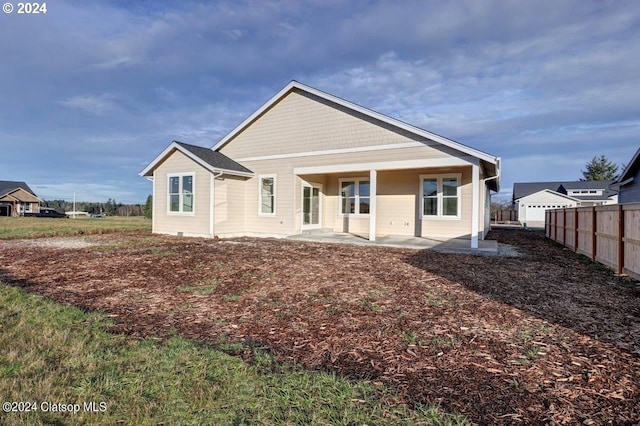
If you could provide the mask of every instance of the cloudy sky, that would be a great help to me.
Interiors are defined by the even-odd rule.
[[[46,15],[0,14],[0,180],[24,180],[44,199],[71,199],[76,191],[78,199],[92,201],[144,202],[152,184],[137,174],[174,139],[210,147],[292,79],[503,158],[502,196],[510,197],[513,182],[578,179],[586,161],[601,153],[617,164],[628,162],[640,144],[640,9],[635,1],[534,0],[528,1],[348,1],[342,0],[225,2],[48,0]]]

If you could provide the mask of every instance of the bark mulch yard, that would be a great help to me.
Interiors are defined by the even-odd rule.
[[[445,410],[461,412],[480,424],[638,424],[640,420],[640,291],[633,281],[623,280],[544,239],[540,233],[517,230],[493,231],[490,237],[519,248],[522,257],[490,257],[385,248],[332,245],[265,239],[206,240],[133,234],[95,236],[80,238],[0,241],[0,280],[87,309],[104,311],[115,319],[114,329],[138,337],[178,334],[217,345],[236,341],[267,348],[282,359],[295,361],[310,368],[335,371],[352,378],[362,378],[399,389],[408,402],[439,403]],[[238,353],[250,358],[250,348]]]

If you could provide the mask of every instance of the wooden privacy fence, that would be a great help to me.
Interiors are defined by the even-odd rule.
[[[502,210],[498,210],[493,213],[493,218],[492,218],[494,222],[502,222],[517,221],[517,211],[514,209],[506,209]]]
[[[626,274],[640,280],[640,203],[632,203],[589,207],[584,207],[547,210],[545,218],[545,231],[547,237],[615,270],[620,274]]]

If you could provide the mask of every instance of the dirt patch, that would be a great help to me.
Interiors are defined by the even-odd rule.
[[[0,242],[0,279],[67,303],[108,313],[116,322],[115,329],[137,337],[179,334],[209,343],[240,342],[267,348],[283,359],[292,360],[313,369],[322,369],[397,387],[408,403],[439,403],[444,409],[458,411],[481,424],[633,424],[640,421],[640,297],[635,286],[547,241],[539,233],[509,230],[491,233],[499,242],[517,247],[521,257],[489,257],[387,248],[346,246],[264,239],[209,240],[163,237],[109,235],[92,237],[99,245],[82,249],[61,250]],[[239,354],[250,358],[250,350]]]
[[[101,243],[97,241],[88,239],[89,238],[73,237],[66,238],[58,237],[50,238],[28,239],[6,241],[2,243],[1,247],[5,249],[11,249],[19,247],[24,248],[40,248],[63,249],[80,249],[95,246]]]

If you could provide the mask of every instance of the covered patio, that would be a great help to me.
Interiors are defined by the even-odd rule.
[[[332,232],[324,230],[310,231],[288,237],[287,239],[300,241],[317,242],[335,244],[345,244],[365,246],[377,246],[416,249],[421,250],[428,249],[442,252],[491,255],[496,255],[500,254],[498,242],[494,240],[478,240],[478,248],[471,248],[468,239],[455,238],[451,239],[427,238],[422,237],[393,235],[379,236],[373,241],[366,237],[348,233]]]
[[[302,220],[300,239],[319,229],[333,232],[328,242],[345,241],[351,243],[377,242],[386,245],[421,248],[461,249],[492,250],[493,242],[482,243],[488,227],[484,217],[489,189],[486,182],[496,177],[495,170],[485,171],[479,159],[467,157],[462,158],[450,157],[368,163],[344,164],[297,167],[292,170],[299,180],[298,187],[295,192],[302,195],[295,204],[301,205]],[[327,233],[323,236],[314,234],[314,238],[327,238]]]

